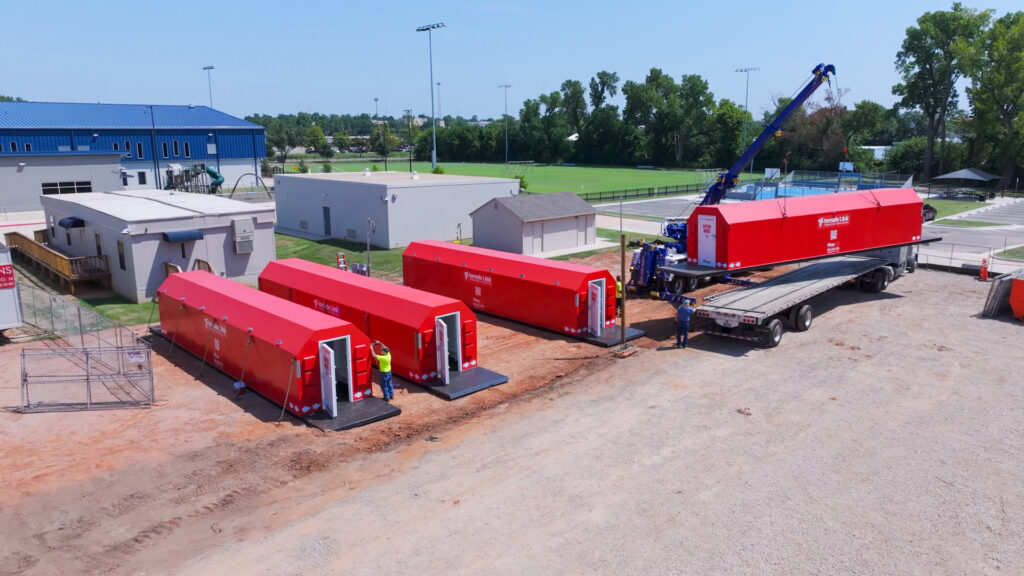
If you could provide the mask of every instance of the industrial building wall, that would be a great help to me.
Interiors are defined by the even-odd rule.
[[[275,176],[275,189],[278,226],[306,234],[333,237],[363,243],[367,238],[367,218],[373,218],[376,230],[370,233],[370,244],[379,247],[390,247],[387,241],[389,226],[387,205],[382,201],[387,189],[382,185],[365,185],[359,183],[303,177],[285,177]],[[330,220],[329,230],[325,225],[325,219],[328,215]]]
[[[89,182],[92,191],[105,190],[123,190],[120,175],[120,165],[114,155],[100,156],[82,155],[56,156],[28,155],[24,156],[2,155],[0,159],[0,211],[8,212],[31,211],[41,210],[42,206],[40,199],[43,183],[78,182]]]
[[[524,236],[524,231],[532,225],[525,224],[506,207],[495,201],[491,201],[472,215],[474,234],[472,238],[474,246],[521,254],[532,248],[532,244]]]
[[[396,197],[388,203],[390,227],[389,248],[403,247],[413,241],[426,239],[451,240],[457,237],[470,238],[474,236],[473,222],[470,213],[493,198],[510,195],[518,189],[518,180],[507,182],[493,182],[438,184],[416,188],[393,188],[389,191]]]

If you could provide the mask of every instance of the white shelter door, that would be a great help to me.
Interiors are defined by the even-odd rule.
[[[601,337],[604,324],[605,301],[604,284],[603,280],[595,280],[589,282],[588,289],[588,330],[594,337]]]
[[[698,215],[698,264],[706,266],[716,266],[716,217],[712,215]]]
[[[324,411],[329,414],[331,418],[336,418],[338,414],[335,369],[335,361],[334,352],[329,342],[320,342],[319,347],[320,377],[321,381],[322,397],[322,402]]]
[[[437,366],[438,378],[447,386],[450,382],[450,376],[448,360],[448,341],[447,326],[443,320],[439,318],[435,320],[435,342]]]

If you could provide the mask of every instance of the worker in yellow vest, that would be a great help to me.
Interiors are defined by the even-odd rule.
[[[380,372],[380,385],[384,401],[387,402],[394,398],[394,390],[392,378],[391,363],[391,357],[388,346],[383,345],[380,341],[376,340],[371,344],[371,349],[375,363],[378,367]]]
[[[621,282],[621,275],[616,275],[616,314],[621,317],[621,313],[623,302],[623,286]]]

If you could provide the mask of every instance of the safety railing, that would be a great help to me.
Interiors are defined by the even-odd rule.
[[[62,282],[67,284],[72,294],[74,293],[74,283],[80,281],[109,279],[110,274],[108,260],[106,255],[97,256],[69,257],[17,232],[11,232],[4,235],[7,246],[27,258],[37,267],[41,267],[60,278]]]

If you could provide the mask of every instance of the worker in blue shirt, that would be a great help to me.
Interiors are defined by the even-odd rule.
[[[379,341],[374,341],[371,346],[371,350],[374,361],[378,366],[380,373],[380,385],[384,402],[390,402],[394,397],[394,389],[392,380],[391,361],[391,356],[388,347],[384,345]]]
[[[676,347],[686,348],[688,343],[688,337],[690,326],[690,320],[694,311],[693,304],[688,301],[678,307],[677,312],[676,343]]]

